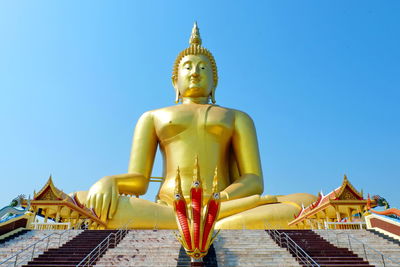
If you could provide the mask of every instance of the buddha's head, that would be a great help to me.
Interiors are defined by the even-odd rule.
[[[211,99],[212,103],[215,103],[215,91],[218,81],[217,68],[214,57],[209,50],[201,46],[201,39],[197,25],[195,22],[189,42],[190,46],[184,50],[180,52],[175,61],[173,69],[172,82],[176,92],[176,102],[180,101],[181,97],[189,97],[193,98],[204,97]]]

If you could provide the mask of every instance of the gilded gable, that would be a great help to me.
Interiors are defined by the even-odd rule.
[[[338,199],[341,200],[358,200],[358,196],[356,196],[347,186],[342,192],[339,197]]]

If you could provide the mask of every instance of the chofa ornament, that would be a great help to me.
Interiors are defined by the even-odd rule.
[[[190,199],[188,203],[182,193],[179,167],[178,166],[175,183],[175,194],[174,207],[179,233],[177,237],[188,255],[195,261],[200,260],[207,255],[209,248],[217,236],[218,232],[214,235],[213,235],[215,223],[218,216],[220,205],[220,201],[218,189],[218,171],[216,167],[215,172],[212,193],[209,199],[205,205],[203,203],[203,190],[200,176],[200,172],[198,162],[198,158],[196,157],[195,162],[193,180],[192,186],[190,192]]]

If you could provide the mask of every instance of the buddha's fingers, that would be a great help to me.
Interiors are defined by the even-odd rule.
[[[111,202],[109,211],[108,216],[109,219],[112,219],[113,216],[116,211],[117,206],[118,202],[119,195],[117,190],[114,186],[112,189],[111,198]]]
[[[90,194],[87,199],[87,207],[90,209],[94,210],[95,206],[95,197],[91,194]]]
[[[102,216],[101,215],[103,200],[103,194],[96,194],[96,199],[95,212],[98,217]]]
[[[106,221],[108,216],[108,212],[110,205],[111,198],[110,194],[107,193],[105,194],[104,195],[102,204],[101,213],[100,219],[103,221]]]

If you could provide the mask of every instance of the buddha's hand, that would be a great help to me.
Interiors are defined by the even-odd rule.
[[[117,207],[118,202],[119,194],[117,183],[117,177],[113,176],[107,176],[102,178],[98,181],[90,188],[86,201],[86,206],[94,210],[96,214],[102,221],[106,221],[107,219],[111,219],[115,212]]]

